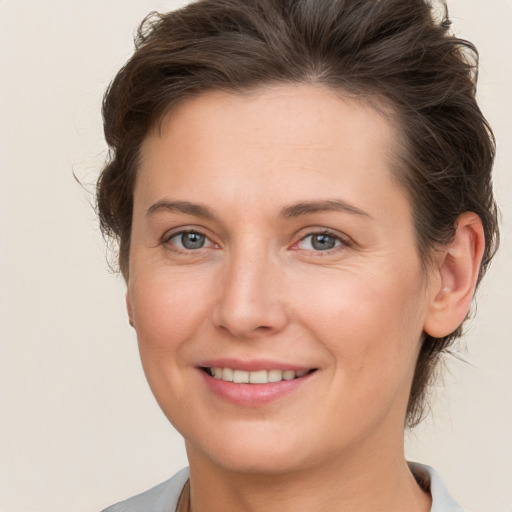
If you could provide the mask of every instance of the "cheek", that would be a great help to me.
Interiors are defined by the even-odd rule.
[[[342,370],[341,375],[355,379],[361,377],[373,379],[377,376],[391,381],[394,377],[394,373],[399,367],[405,373],[409,367],[414,367],[422,331],[425,308],[425,302],[419,273],[410,272],[412,278],[402,279],[396,277],[401,275],[390,267],[387,271],[370,273],[347,272],[316,282],[317,293],[312,297],[311,290],[296,293],[296,308],[302,312],[297,315],[326,347]]]
[[[188,405],[182,399],[188,395],[187,376],[191,341],[200,329],[207,309],[207,297],[200,301],[201,293],[197,288],[197,284],[189,278],[180,279],[175,276],[155,271],[133,280],[129,286],[129,298],[131,302],[141,361],[148,383],[159,405],[172,424],[178,426],[180,418],[186,417]]]
[[[199,326],[208,307],[208,299],[205,295],[203,286],[198,290],[198,280],[186,275],[177,277],[163,272],[154,272],[143,277],[135,278],[129,287],[129,297],[131,302],[133,317],[142,356],[147,356],[146,352],[153,352],[156,356],[161,356],[168,352],[174,353],[180,349],[182,343],[191,337]]]

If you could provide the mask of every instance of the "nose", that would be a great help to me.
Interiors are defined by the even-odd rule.
[[[263,250],[255,254],[255,251],[239,251],[230,258],[225,264],[224,271],[220,277],[219,295],[213,311],[214,322],[216,327],[230,333],[233,337],[246,339],[276,334],[284,329],[288,321],[288,314],[283,295],[282,278],[283,273],[278,264]]]

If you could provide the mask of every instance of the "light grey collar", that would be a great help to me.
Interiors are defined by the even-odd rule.
[[[448,492],[438,473],[430,466],[408,461],[409,468],[417,480],[422,483],[425,482],[432,497],[432,505],[431,512],[464,512],[461,506],[455,502]]]

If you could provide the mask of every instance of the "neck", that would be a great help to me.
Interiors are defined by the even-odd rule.
[[[403,454],[403,448],[391,454],[386,450],[370,451],[364,457],[359,449],[356,455],[347,454],[343,457],[336,456],[318,466],[286,473],[273,474],[252,472],[239,472],[220,467],[187,446],[191,472],[191,512],[287,512],[348,512],[387,511],[429,512],[432,499],[417,484],[408,467]]]

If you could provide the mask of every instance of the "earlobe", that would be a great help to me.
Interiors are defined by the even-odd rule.
[[[437,269],[438,277],[432,291],[429,307],[425,321],[424,331],[431,336],[440,338],[448,335],[455,331],[467,316],[475,290],[485,246],[485,239],[481,219],[475,214],[467,211],[458,218],[454,237],[451,242],[440,250]]]
[[[127,292],[125,297],[126,303],[126,307],[128,315],[129,322],[130,326],[135,327],[133,320],[132,308],[129,292]]]

